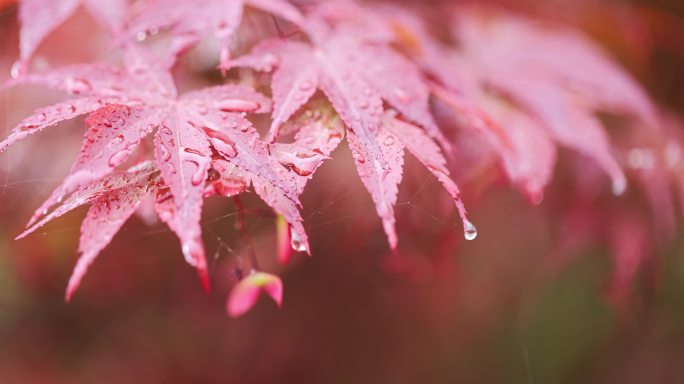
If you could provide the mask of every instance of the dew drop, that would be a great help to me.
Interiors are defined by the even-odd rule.
[[[159,146],[160,156],[162,161],[165,162],[169,160],[171,156],[170,152],[166,146],[162,144],[162,145]]]
[[[627,183],[626,179],[622,178],[619,178],[612,181],[612,193],[616,196],[620,196],[624,194],[627,188]]]
[[[80,94],[92,91],[92,85],[88,81],[81,79],[76,78],[72,78],[67,80],[66,88],[69,93],[74,94]]]
[[[216,169],[212,168],[210,168],[207,173],[207,181],[212,182],[214,182],[220,179],[221,178],[221,174]]]
[[[464,236],[466,240],[471,241],[476,239],[478,235],[478,233],[477,229],[473,223],[466,219],[465,218],[463,222],[464,226]]]
[[[201,151],[198,150],[193,148],[187,147],[183,148],[183,150],[186,153],[197,156],[202,157],[204,156]]]
[[[124,141],[124,136],[122,135],[120,135],[118,136],[112,140],[111,144],[114,145],[121,145]]]
[[[362,164],[366,161],[362,154],[355,150],[353,152],[353,157],[358,163]]]
[[[359,107],[362,109],[368,109],[370,106],[369,102],[367,100],[363,100],[359,103]]]
[[[536,190],[538,191],[532,191],[529,193],[529,197],[532,204],[537,206],[542,204],[545,198],[544,191],[540,190]]]
[[[306,246],[305,245],[302,241],[299,235],[294,231],[292,231],[291,236],[291,245],[293,250],[297,252],[306,252],[307,250]]]
[[[38,128],[38,125],[29,123],[27,123],[22,125],[21,124],[20,129],[23,131],[30,131],[36,128]]]
[[[226,135],[222,132],[218,131],[208,128],[204,129],[204,131],[209,137],[213,139],[212,143],[215,148],[220,154],[226,158],[235,158],[238,154],[238,152],[233,141]]]
[[[249,112],[257,110],[260,106],[259,103],[253,101],[240,99],[225,99],[218,101],[217,106],[221,111],[226,112]]]
[[[383,142],[386,146],[390,146],[394,144],[395,142],[395,141],[394,137],[390,136],[388,136]]]
[[[406,104],[410,101],[410,97],[408,93],[402,89],[400,88],[395,88],[394,93],[397,98],[401,103]]]
[[[673,143],[669,143],[665,150],[665,156],[666,164],[671,168],[675,168],[679,162],[682,156],[681,149],[677,144]]]
[[[206,178],[206,170],[205,166],[197,164],[197,169],[193,174],[191,180],[192,185],[194,186],[198,186],[204,182]]]
[[[163,126],[161,129],[161,133],[165,134],[166,135],[170,136],[172,135],[172,131],[166,126]]]
[[[202,256],[202,248],[196,240],[191,240],[183,243],[182,248],[182,252],[184,256],[186,262],[193,267],[197,267],[198,261]]]
[[[110,167],[115,167],[121,164],[129,157],[130,153],[128,150],[123,150],[115,153],[111,156],[108,163]]]
[[[305,81],[300,84],[300,90],[305,91],[310,91],[313,86],[311,82],[309,81]]]
[[[13,79],[17,79],[21,77],[26,71],[26,66],[25,62],[21,61],[16,61],[12,66],[10,72],[10,74]]]
[[[38,116],[38,120],[41,122],[43,122],[47,120],[47,115],[44,113],[40,113]]]

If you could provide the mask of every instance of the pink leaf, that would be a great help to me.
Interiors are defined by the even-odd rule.
[[[101,25],[106,26],[113,32],[116,33],[120,32],[123,27],[126,17],[129,0],[109,0],[105,1],[97,0],[84,0],[84,4],[86,8],[90,13]]]
[[[153,109],[145,110],[141,106],[130,107],[123,105],[109,104],[90,115],[86,120],[86,124],[91,127],[87,132],[79,155],[68,176],[36,212],[32,221],[38,218],[40,214],[68,194],[79,188],[105,176],[127,160],[142,138],[152,132],[160,118],[160,112]]]
[[[403,149],[390,133],[382,129],[383,100],[403,111],[408,119],[412,119],[421,124],[435,137],[444,138],[438,132],[429,110],[427,84],[422,79],[417,69],[407,60],[387,47],[375,45],[349,31],[328,34],[325,28],[312,28],[317,47],[309,47],[299,42],[269,41],[257,47],[245,58],[236,60],[232,65],[245,65],[260,70],[268,70],[277,65],[272,81],[273,96],[275,101],[274,120],[269,139],[273,141],[277,135],[280,124],[289,118],[311,98],[317,87],[321,89],[350,131],[347,136],[355,158],[359,175],[374,200],[377,211],[382,220],[391,247],[396,247],[397,241],[394,225],[394,207],[397,198],[398,184],[401,180],[403,161]],[[294,147],[288,148],[280,145],[275,147],[278,158],[290,168],[295,167],[307,173],[314,171],[323,158],[314,156],[306,169],[301,169],[302,162],[295,162],[292,158]],[[401,79],[404,74],[408,79]]]
[[[270,99],[248,87],[237,85],[222,85],[220,86],[208,87],[198,91],[189,92],[183,95],[182,99],[193,106],[200,113],[205,110],[217,110],[227,112],[238,112],[261,113],[270,112],[272,103]]]
[[[299,191],[295,177],[288,172],[279,162],[269,155],[269,150],[265,143],[258,139],[258,134],[249,121],[236,114],[224,113],[210,113],[198,117],[205,128],[205,132],[211,139],[212,144],[228,163],[236,167],[253,186],[260,198],[270,206],[285,217],[292,226],[298,240],[296,250],[308,252],[309,248],[307,238],[299,211]]]
[[[51,212],[47,211],[41,212],[45,216],[17,237],[17,239],[23,238],[34,232],[49,222],[79,207],[93,202],[110,191],[115,190],[128,188],[145,180],[151,185],[155,184],[158,172],[150,163],[142,163],[137,166],[132,168],[125,172],[115,172],[76,191],[67,197]]]
[[[442,184],[445,189],[453,199],[463,223],[465,236],[469,240],[473,240],[477,235],[477,231],[475,227],[468,219],[466,210],[461,198],[461,194],[458,187],[449,176],[449,172],[446,166],[446,161],[439,148],[420,128],[408,123],[401,121],[394,117],[392,113],[388,112],[385,117],[384,123],[383,127],[392,134],[387,136],[386,140],[397,140],[413,154]]]
[[[77,7],[79,6],[80,0],[64,0],[60,1],[46,0],[22,0],[19,4],[19,17],[21,25],[20,36],[20,58],[24,61],[28,60],[34,53],[44,38],[70,17]]]
[[[211,153],[208,138],[197,128],[192,116],[179,109],[171,109],[168,116],[161,125],[155,136],[155,157],[160,167],[162,176],[168,186],[173,197],[173,215],[165,221],[181,240],[183,253],[186,261],[197,269],[204,285],[208,288],[208,277],[206,260],[201,238],[201,229],[200,225],[204,186],[210,162]]]
[[[291,121],[289,125],[296,129],[295,141],[289,144],[281,143],[272,144],[272,152],[281,164],[296,174],[299,193],[303,192],[306,185],[316,171],[338,146],[344,137],[345,131],[341,121],[330,107],[316,105],[314,109],[303,113],[301,117]]]
[[[229,64],[231,46],[234,35],[241,22],[245,0],[212,0],[208,1],[192,0],[181,1],[171,0],[153,0],[140,14],[131,21],[128,27],[128,34],[142,39],[151,31],[162,29],[170,29],[172,40],[169,55],[171,61],[183,52],[196,45],[204,38],[211,37],[218,41],[221,47],[220,67],[227,68]],[[256,7],[294,22],[300,22],[303,18],[296,8],[282,0],[246,1]]]
[[[150,193],[149,188],[150,183],[148,179],[143,178],[135,183],[129,185],[124,188],[108,191],[95,200],[82,224],[79,251],[80,256],[69,281],[66,293],[66,301],[70,301],[73,294],[78,287],[87,270],[102,249],[106,247],[121,227],[136,210],[145,196]]]
[[[25,118],[17,127],[12,130],[10,134],[4,141],[0,142],[0,152],[19,141],[46,128],[54,126],[63,121],[69,120],[84,114],[92,112],[102,106],[101,100],[96,98],[82,98],[56,104],[51,106],[39,109],[33,113],[30,117]]]
[[[19,5],[19,17],[21,25],[20,34],[20,60],[13,68],[13,77],[17,78],[23,75],[28,61],[46,37],[69,18],[80,4],[84,1],[87,8],[97,21],[114,32],[118,32],[123,26],[128,0],[110,0],[104,1],[98,0],[20,0]]]
[[[456,18],[454,34],[463,44],[460,63],[467,68],[466,76],[477,79],[481,86],[486,84],[513,98],[529,116],[542,124],[557,142],[578,151],[595,160],[612,177],[614,193],[619,194],[626,188],[626,179],[611,151],[609,139],[595,113],[599,110],[633,114],[652,126],[657,124],[653,107],[642,89],[599,48],[578,33],[555,26],[546,26],[533,21],[500,12],[489,12],[475,8],[458,10]]]
[[[90,126],[81,153],[67,178],[39,210],[30,223],[31,227],[23,236],[76,207],[93,201],[99,194],[83,194],[99,185],[98,193],[111,189],[109,173],[126,161],[141,139],[158,127],[154,142],[156,162],[164,182],[158,193],[155,209],[158,215],[180,238],[185,259],[197,268],[205,288],[209,290],[209,280],[200,224],[203,196],[215,193],[227,196],[243,192],[250,183],[265,201],[289,220],[304,250],[309,250],[299,210],[299,193],[295,178],[274,158],[249,121],[237,113],[270,111],[271,103],[269,99],[245,86],[225,85],[207,88],[178,97],[170,73],[164,70],[157,59],[143,48],[125,45],[127,72],[112,67],[93,65],[74,66],[42,74],[26,76],[21,82],[38,82],[76,94],[91,94],[99,97],[92,109],[101,107],[86,120]],[[36,131],[77,114],[80,108],[73,108],[72,115],[62,113],[64,107],[60,104],[43,110],[47,116],[38,115],[26,120],[27,125],[37,119],[45,123],[31,128]],[[209,171],[212,165],[220,164],[219,157],[236,169],[226,173],[237,174],[241,184],[229,187],[226,175],[221,175],[221,184],[215,181],[217,170]],[[112,227],[103,227],[104,232],[88,235],[107,237],[118,229],[118,212],[98,208],[98,216],[113,215]],[[4,145],[9,145],[23,136],[16,134]],[[87,260],[94,258],[100,249],[88,252]],[[101,108],[102,100],[117,101]],[[48,208],[63,200],[51,213]],[[81,103],[89,99],[77,99]]]

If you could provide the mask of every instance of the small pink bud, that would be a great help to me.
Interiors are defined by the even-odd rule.
[[[227,305],[227,312],[230,317],[236,318],[248,312],[256,303],[262,290],[275,301],[280,308],[282,301],[283,288],[281,279],[274,275],[262,272],[255,272],[240,281],[232,290],[228,298]]]

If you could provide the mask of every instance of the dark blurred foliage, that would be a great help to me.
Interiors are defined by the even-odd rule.
[[[235,206],[219,199],[207,202],[204,227],[208,249],[215,250],[212,266],[213,294],[204,295],[192,269],[184,263],[176,240],[168,230],[133,219],[100,256],[71,304],[63,302],[63,290],[75,259],[79,223],[85,211],[69,215],[34,236],[18,242],[12,240],[35,207],[65,173],[79,146],[81,130],[75,123],[26,142],[24,151],[7,152],[0,160],[0,382],[5,383],[267,383],[457,383],[678,383],[684,378],[684,251],[681,235],[652,258],[635,281],[627,304],[620,306],[606,298],[613,269],[608,244],[597,243],[563,251],[558,236],[569,212],[581,216],[564,195],[571,180],[563,171],[563,161],[543,204],[536,207],[503,183],[478,194],[480,179],[463,186],[480,234],[476,241],[464,243],[454,213],[444,212],[438,185],[420,167],[409,162],[397,209],[401,243],[399,254],[390,255],[372,205],[356,178],[339,176],[352,174],[352,157],[342,153],[324,167],[303,196],[307,228],[312,240],[313,259],[300,258],[280,273],[285,283],[284,307],[280,312],[266,299],[242,319],[229,320],[224,311],[224,299],[234,280],[231,274],[235,255],[242,251],[234,230]],[[656,99],[674,110],[684,111],[684,52],[681,1],[510,1],[505,6],[580,26],[603,43],[647,86]],[[85,16],[62,27],[42,47],[53,62],[87,60],[106,39]],[[252,197],[245,199],[252,240],[263,265],[274,269],[275,223],[265,206]],[[14,122],[31,109],[59,96],[43,92],[15,91],[0,96],[3,121]],[[0,1],[0,71],[7,72],[16,55],[15,8]],[[605,208],[610,212],[627,212],[632,200],[590,202],[587,209]]]

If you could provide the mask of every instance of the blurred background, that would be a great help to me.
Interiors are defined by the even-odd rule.
[[[455,213],[444,209],[447,198],[425,170],[409,158],[397,209],[400,249],[391,255],[370,199],[355,175],[352,156],[342,147],[319,172],[303,196],[305,224],[310,235],[313,259],[299,255],[284,268],[275,264],[275,221],[267,207],[252,195],[244,198],[253,245],[264,269],[279,273],[286,287],[282,311],[268,300],[261,300],[251,312],[236,320],[225,315],[225,298],[234,282],[235,257],[242,251],[235,229],[235,206],[229,201],[211,198],[205,205],[203,227],[210,256],[214,293],[205,296],[192,268],[184,263],[176,237],[163,226],[132,218],[90,269],[72,303],[64,304],[63,292],[75,261],[80,222],[86,210],[67,215],[25,240],[13,241],[31,214],[67,172],[79,148],[83,130],[80,120],[31,138],[0,155],[0,383],[270,383],[678,383],[684,381],[684,246],[680,224],[672,238],[649,246],[635,273],[622,273],[614,255],[637,249],[647,211],[637,194],[585,198],[573,187],[578,176],[569,171],[572,158],[564,153],[544,202],[535,206],[502,179],[478,172],[461,180],[465,198],[480,234],[477,240],[465,243]],[[650,91],[656,101],[674,113],[684,111],[684,3],[677,0],[637,1],[508,1],[499,1],[499,5],[580,28],[599,41]],[[35,65],[47,67],[108,57],[108,38],[84,12],[80,12],[44,42]],[[23,87],[0,93],[0,131],[4,135],[30,111],[64,96],[37,88]],[[0,0],[0,73],[7,74],[17,55],[16,3]],[[176,75],[192,84],[207,82],[216,74],[190,80],[182,68]],[[604,236],[606,227],[625,228],[616,239]]]

